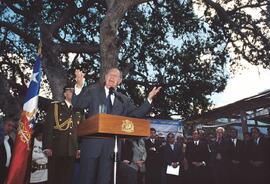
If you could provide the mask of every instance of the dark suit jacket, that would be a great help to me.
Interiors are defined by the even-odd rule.
[[[131,139],[124,139],[126,140],[122,140],[121,143],[121,152],[120,157],[121,155],[121,161],[126,160],[130,161],[131,162],[132,162],[133,154],[133,150],[132,152],[133,145],[131,141],[129,140]]]
[[[72,99],[72,103],[75,108],[80,110],[87,109],[88,109],[88,112],[87,117],[89,117],[95,115],[99,113],[99,106],[102,105],[106,104],[106,96],[104,87],[98,86],[94,88],[88,87],[84,87],[79,95],[74,95]],[[111,114],[118,115],[134,117],[143,117],[149,111],[151,106],[149,102],[146,100],[144,104],[142,104],[138,109],[128,98],[128,97],[116,91],[115,92],[115,98],[111,112]]]
[[[161,145],[162,145],[160,141],[156,140],[155,141],[153,144],[150,139],[146,139],[148,140],[145,140],[145,145],[147,153],[146,166],[150,166],[148,167],[154,166],[152,167],[160,166],[161,158],[161,153],[160,155],[161,149]],[[150,149],[151,148],[155,148],[155,151]],[[158,168],[150,168],[153,169],[160,169]]]
[[[210,159],[210,163],[212,166],[217,164],[219,165],[221,164],[222,166],[220,167],[227,167],[229,163],[230,156],[230,152],[229,148],[230,144],[227,140],[223,139],[222,139],[220,143],[219,143],[215,141],[211,142],[210,145],[211,154]],[[217,160],[217,154],[220,154],[221,156],[221,160]]]
[[[184,156],[181,148],[179,144],[175,143],[174,146],[174,150],[172,150],[171,145],[167,143],[163,148],[163,155],[165,168],[167,165],[171,165],[172,162],[179,162],[180,164],[181,165],[182,163],[182,167],[180,166],[180,168],[184,168],[183,167],[183,162]]]
[[[77,126],[81,120],[82,115],[79,114],[71,109],[68,108],[67,104],[63,101],[64,102],[53,103],[48,109],[48,111],[44,125],[45,130],[43,136],[44,134],[43,141],[43,149],[52,149],[53,155],[54,156],[75,156],[76,151],[78,148],[77,134],[76,130]],[[58,107],[58,112],[57,112],[59,124],[65,122],[68,118],[72,117],[72,125],[66,130],[61,130],[60,130],[55,127],[56,123],[55,109],[57,105]],[[67,127],[63,126],[64,129]]]
[[[104,86],[100,86],[90,87],[85,86],[82,90],[79,95],[73,95],[72,102],[73,106],[77,110],[81,111],[85,109],[88,109],[87,117],[90,117],[99,113],[99,106],[106,104],[106,97],[105,90]],[[151,109],[151,104],[146,100],[140,107],[136,107],[128,98],[128,97],[116,91],[115,92],[115,97],[112,108],[111,114],[118,115],[136,117],[142,117]],[[107,154],[111,154],[113,150],[113,141],[106,139],[99,139],[101,138],[95,139],[87,137],[82,139],[82,147],[84,147],[82,154],[86,154],[90,157],[96,158],[101,154],[102,148],[106,143],[106,150]]]
[[[265,138],[261,137],[259,141],[259,144],[257,144],[253,141],[250,141],[249,146],[249,161],[261,161],[266,162],[268,156],[267,153],[267,142]]]
[[[0,144],[2,144],[4,140],[4,135],[3,128],[0,120]]]
[[[193,166],[192,162],[200,162],[204,161],[208,166],[208,163],[210,155],[207,144],[205,142],[201,141],[200,140],[198,145],[196,145],[195,146],[194,141],[187,143],[187,146],[185,154],[189,164],[189,166]]]
[[[2,180],[7,176],[3,176],[3,172],[4,173],[8,172],[6,170],[6,166],[5,166],[7,158],[5,147],[3,142],[1,145],[0,143],[0,183],[4,181]],[[13,150],[13,141],[10,137],[8,140],[8,144],[9,143],[11,150],[11,154]]]
[[[230,151],[229,150],[230,161],[234,160],[239,161],[242,163],[244,159],[243,154],[244,156],[244,144],[242,140],[237,139],[236,143],[236,147],[230,138],[229,145],[230,143],[229,147]]]

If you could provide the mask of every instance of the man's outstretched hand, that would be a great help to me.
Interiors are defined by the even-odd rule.
[[[150,92],[148,95],[148,99],[151,101],[152,101],[154,97],[155,97],[160,90],[161,89],[161,85],[160,87],[154,87]]]

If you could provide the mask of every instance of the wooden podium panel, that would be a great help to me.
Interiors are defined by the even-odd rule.
[[[143,119],[133,118],[122,116],[107,114],[98,114],[91,117],[90,117],[78,125],[77,130],[78,136],[97,135],[108,135],[139,136],[143,136],[148,137],[150,134],[150,122],[147,120]]]

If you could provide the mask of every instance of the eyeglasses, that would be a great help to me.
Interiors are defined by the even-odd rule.
[[[174,138],[174,136],[168,136],[168,138]]]

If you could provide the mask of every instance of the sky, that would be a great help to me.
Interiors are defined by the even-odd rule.
[[[264,91],[270,89],[270,69],[264,69],[260,66],[254,66],[246,62],[243,62],[245,69],[237,71],[235,74],[231,75],[230,79],[228,81],[227,85],[222,93],[215,94],[211,96],[211,100],[212,100],[215,106],[213,107],[218,107],[226,105],[250,96],[252,96]]]
[[[242,70],[241,69],[234,74],[231,74],[224,91],[221,93],[215,94],[211,96],[211,100],[212,100],[215,106],[213,107],[218,107],[226,105],[242,99],[251,96],[255,95],[263,91],[270,89],[270,70],[264,69],[260,66],[254,66],[245,61],[241,61],[243,65],[247,68]],[[246,8],[245,11],[255,19],[259,18],[261,9],[260,8],[256,9],[252,8],[253,9]],[[199,17],[203,16],[204,11],[205,7],[203,6],[198,6],[198,4],[194,4],[194,8],[195,12]]]

